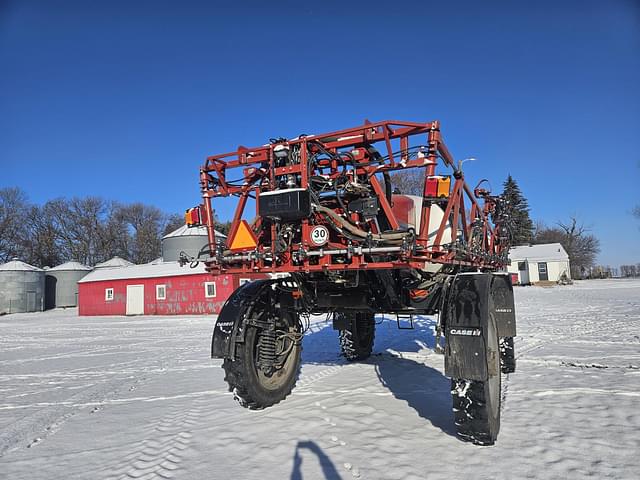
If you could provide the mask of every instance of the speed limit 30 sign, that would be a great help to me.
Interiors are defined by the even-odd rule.
[[[328,242],[329,238],[329,231],[325,226],[321,225],[317,225],[312,228],[310,235],[310,239],[312,243],[316,246],[320,246],[324,245]]]

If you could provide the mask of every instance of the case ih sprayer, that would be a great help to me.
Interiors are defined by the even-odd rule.
[[[209,243],[196,258],[182,257],[183,262],[203,261],[211,274],[270,274],[270,279],[242,284],[224,304],[213,332],[212,357],[222,358],[228,386],[242,406],[261,409],[279,402],[291,392],[299,373],[303,334],[310,314],[331,313],[344,357],[352,361],[363,360],[372,353],[376,313],[392,314],[410,321],[414,315],[438,315],[435,349],[444,351],[445,374],[451,378],[454,417],[459,436],[478,444],[493,444],[500,426],[501,373],[514,372],[515,314],[510,276],[503,272],[508,252],[507,218],[502,199],[483,188],[484,180],[473,190],[466,184],[460,163],[456,163],[442,139],[438,121],[426,123],[384,121],[326,134],[272,139],[269,144],[254,148],[239,147],[235,152],[208,157],[200,173],[203,204],[187,211],[187,225],[206,225]],[[214,225],[213,199],[232,195],[239,198],[226,245],[217,242]],[[392,173],[411,169],[424,180],[421,196],[406,195],[394,188]]]

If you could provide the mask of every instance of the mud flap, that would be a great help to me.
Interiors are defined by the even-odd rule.
[[[491,293],[493,304],[494,318],[495,316],[497,331],[499,337],[512,337],[516,336],[516,322],[513,289],[510,273],[494,273],[491,289]]]
[[[486,347],[487,330],[492,308],[491,296],[492,274],[466,273],[456,275],[449,288],[445,303],[445,374],[452,378],[462,378],[472,380],[486,381],[488,377]]]
[[[225,303],[222,308],[215,325],[212,338],[211,355],[212,358],[224,358],[233,359],[235,352],[235,345],[239,336],[241,341],[243,336],[245,319],[249,318],[252,308],[265,289],[269,288],[274,281],[272,280],[259,280],[246,283],[235,290]]]

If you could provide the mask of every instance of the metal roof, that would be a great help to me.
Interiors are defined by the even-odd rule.
[[[0,265],[0,271],[44,271],[37,267],[28,264],[19,260],[15,259],[4,264]]]
[[[133,263],[126,260],[118,256],[115,256],[109,260],[95,265],[95,268],[104,268],[121,267],[125,267],[134,265]]]
[[[199,263],[196,268],[190,268],[188,265],[181,268],[178,262],[169,262],[157,263],[153,262],[147,264],[126,266],[128,267],[106,268],[95,269],[77,282],[83,283],[99,281],[148,278],[152,278],[172,276],[177,276],[206,273],[205,267],[203,263]]]
[[[207,236],[207,230],[205,226],[191,227],[184,225],[183,226],[164,236],[163,239],[175,237],[186,236]],[[216,230],[215,231],[216,237],[226,238],[227,236]]]
[[[49,269],[46,271],[88,271],[92,270],[92,268],[75,261],[70,261]]]
[[[549,244],[544,244],[521,246],[512,247],[509,252],[509,257],[511,261],[527,260],[534,261],[568,261],[569,259],[568,255],[560,243],[551,243]]]

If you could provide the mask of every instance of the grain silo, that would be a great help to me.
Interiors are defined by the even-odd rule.
[[[93,269],[75,261],[70,261],[53,268],[46,270],[45,293],[45,309],[77,306],[78,287],[77,282]]]
[[[199,227],[188,227],[185,225],[164,236],[162,240],[162,257],[164,262],[178,261],[180,256],[180,252],[184,252],[188,257],[197,257],[199,252],[208,245],[207,229],[203,226]],[[216,239],[225,240],[226,236],[221,233],[216,231]]]
[[[118,256],[116,256],[104,262],[96,264],[94,268],[115,268],[126,267],[134,265],[133,263]]]
[[[45,285],[45,271],[15,259],[7,263],[0,265],[0,313],[14,313],[42,311],[44,307]]]

